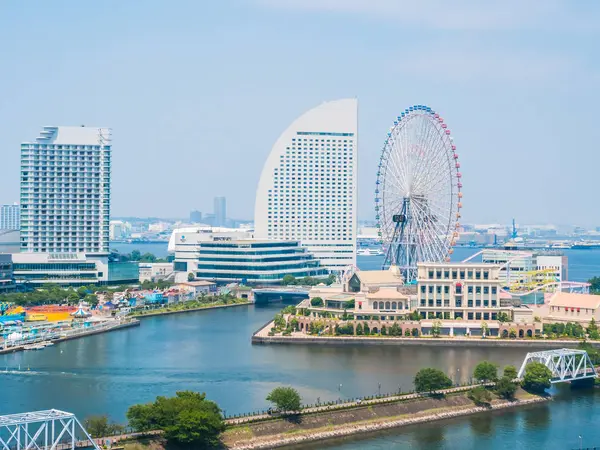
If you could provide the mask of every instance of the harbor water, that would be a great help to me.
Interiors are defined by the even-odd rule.
[[[283,304],[256,305],[147,318],[137,327],[60,343],[43,350],[0,355],[0,414],[55,408],[73,412],[81,419],[94,414],[108,414],[113,420],[124,421],[127,408],[132,404],[151,401],[158,395],[172,395],[177,391],[186,389],[204,392],[229,414],[267,409],[265,397],[269,391],[278,385],[291,385],[299,390],[305,403],[392,392],[411,389],[413,376],[421,367],[436,367],[445,371],[456,381],[467,381],[475,365],[484,358],[502,365],[521,363],[525,355],[524,349],[407,347],[385,346],[364,347],[342,346],[251,346],[250,336],[271,318]],[[301,448],[362,449],[414,448],[422,449],[529,448],[562,449],[579,448],[581,434],[584,445],[600,445],[600,428],[593,426],[600,418],[600,412],[594,405],[597,396],[594,392],[574,391],[562,388],[556,400],[547,404],[396,430]],[[582,262],[570,255],[570,278],[583,280],[600,273],[597,263],[600,253],[594,250],[580,251]],[[358,260],[362,268],[377,268],[378,263]]]

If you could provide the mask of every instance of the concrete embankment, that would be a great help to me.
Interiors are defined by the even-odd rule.
[[[251,337],[252,344],[256,344],[323,345],[348,345],[355,346],[364,345],[368,346],[377,345],[428,346],[465,347],[495,347],[541,349],[572,348],[577,348],[581,341],[577,340],[522,339],[478,338],[462,338],[458,337],[448,338],[441,337],[437,338],[431,337],[398,337],[380,336],[376,337],[360,336],[314,336],[297,332],[290,336],[268,336],[268,332],[274,323],[270,322]],[[600,341],[588,341],[592,346],[600,347]]]
[[[47,339],[55,343],[103,333],[132,327],[139,326],[140,322],[134,318],[125,322],[116,322],[113,324],[85,329],[80,332],[69,334],[65,336],[60,336],[55,339]],[[0,354],[12,353],[24,350],[24,344],[3,349],[0,349]]]
[[[242,302],[240,303],[235,303],[223,305],[218,305],[187,309],[167,311],[168,310],[155,311],[143,314],[138,314],[134,313],[128,317],[134,317],[137,319],[166,315],[185,313],[216,309],[233,307],[240,306],[246,306],[252,304],[252,302]]]
[[[407,414],[399,417],[390,417],[386,419],[359,422],[355,423],[336,423],[334,418],[327,418],[329,425],[320,429],[310,430],[293,430],[274,435],[264,435],[258,427],[247,427],[241,432],[246,434],[249,439],[241,439],[235,443],[231,443],[227,446],[233,450],[250,450],[279,448],[287,446],[360,434],[371,433],[384,430],[411,425],[437,421],[457,417],[484,413],[489,411],[506,409],[548,401],[549,398],[536,396],[514,401],[498,401],[488,407],[479,407],[465,404],[460,402],[448,408],[448,410],[433,409],[429,411],[425,410],[420,413]]]

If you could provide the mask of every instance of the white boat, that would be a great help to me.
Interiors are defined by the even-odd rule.
[[[384,255],[384,253],[381,249],[377,249],[368,248],[364,249],[361,249],[357,250],[357,255],[360,256],[380,256]]]

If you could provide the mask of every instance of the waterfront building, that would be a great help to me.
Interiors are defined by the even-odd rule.
[[[351,316],[355,325],[367,321],[371,329],[391,326],[398,322],[404,333],[407,328],[410,333],[414,329],[423,334],[430,334],[434,326],[439,326],[441,335],[458,336],[462,335],[477,336],[507,336],[513,328],[518,337],[532,336],[541,330],[541,323],[535,320],[534,310],[526,306],[514,305],[510,295],[502,291],[499,266],[485,263],[419,263],[417,285],[406,285],[396,267],[383,271],[356,271],[346,276],[343,284],[329,287],[316,285],[309,293],[309,299],[299,306],[309,308],[312,314],[303,320],[306,324],[326,312],[339,318]],[[323,300],[323,306],[314,307],[310,301],[317,297]]]
[[[137,283],[139,278],[138,262],[109,262],[107,257],[99,256],[89,256],[83,253],[17,253],[12,255],[14,276],[17,283],[22,283],[34,287],[48,283],[52,283],[64,286],[78,286],[94,284],[107,285],[116,285],[132,283]]]
[[[560,292],[554,292],[550,298],[547,305],[540,306],[537,313],[540,315],[545,323],[563,323],[572,322],[579,323],[586,328],[593,317],[596,322],[600,322],[600,295]]]
[[[190,212],[189,219],[190,223],[193,224],[201,223],[202,221],[202,213],[199,211],[195,210]]]
[[[173,262],[163,263],[147,263],[139,262],[139,282],[150,281],[155,281],[167,279],[173,275]]]
[[[215,295],[217,292],[217,284],[214,282],[203,280],[197,280],[193,281],[189,281],[178,283],[176,286],[179,290],[188,293],[192,298],[196,298],[203,295]]]
[[[19,204],[15,203],[11,205],[0,205],[0,231],[7,230],[20,230],[20,208]]]
[[[214,197],[214,217],[212,225],[218,227],[222,227],[226,225],[227,216],[226,207],[226,197]]]
[[[10,254],[0,254],[0,294],[11,292],[13,291],[15,287],[13,271],[13,266],[12,259]]]
[[[109,250],[110,183],[111,165],[111,132],[109,128],[57,126],[46,126],[34,142],[21,143],[21,251],[35,253],[82,253],[90,255],[107,255]]]
[[[356,247],[357,225],[356,209],[357,145],[357,99],[344,99],[325,103],[307,112],[294,121],[279,137],[273,147],[264,166],[258,185],[255,208],[255,230],[257,238],[263,239],[299,241],[326,267],[334,271],[343,271],[347,266],[356,264]]]
[[[246,284],[280,284],[284,276],[288,274],[298,278],[309,276],[326,278],[329,272],[321,266],[318,260],[296,241],[262,240],[255,240],[251,231],[247,230],[206,227],[180,229],[173,232],[169,245],[169,250],[174,252],[174,269],[176,281],[185,281],[190,273],[200,280],[216,281],[221,284],[236,282]]]

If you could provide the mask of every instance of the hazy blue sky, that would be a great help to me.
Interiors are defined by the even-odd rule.
[[[513,215],[519,222],[600,225],[597,181],[600,177],[599,103],[600,99],[600,2],[593,0],[410,1],[398,0],[192,0],[97,1],[63,0],[41,1],[4,0],[0,1],[0,203],[19,200],[19,143],[34,139],[43,125],[93,125],[113,128],[113,215],[187,216],[190,209],[212,211],[213,196],[226,195],[231,216],[252,218],[256,186],[262,165],[279,134],[302,112],[326,100],[348,97],[359,98],[359,218],[372,218],[375,171],[383,139],[395,116],[408,105],[425,104],[442,113],[454,135],[463,168],[465,222],[508,222]]]

